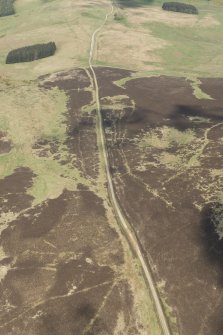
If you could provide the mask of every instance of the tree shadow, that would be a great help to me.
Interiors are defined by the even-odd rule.
[[[213,202],[205,205],[201,212],[201,228],[203,233],[202,235],[204,247],[207,257],[209,261],[214,268],[219,277],[219,285],[223,287],[223,238],[221,238],[217,231],[218,224],[218,218],[219,212],[223,213],[223,204],[217,202]]]
[[[199,117],[203,118],[210,119],[211,122],[215,122],[222,121],[223,119],[223,110],[221,107],[217,107],[215,106],[211,108],[205,108],[205,109],[198,105],[197,106],[189,105],[176,105],[174,110],[172,114],[170,115],[170,119],[173,126],[177,129],[181,131],[183,131],[189,128],[195,128],[199,127],[199,129],[202,125],[202,122],[196,123],[189,119],[189,117]]]
[[[223,212],[223,204],[218,202],[213,202],[205,205],[201,212],[201,221],[202,239],[201,243],[203,244],[204,250],[206,254],[207,259],[210,265],[210,270],[213,275],[217,277],[217,284],[222,291],[223,283],[223,240],[218,233],[216,227],[218,227],[219,221],[216,217],[216,213],[222,216]],[[210,312],[207,322],[207,327],[204,333],[207,334],[206,331],[210,334],[221,335],[223,327],[222,316],[222,310],[223,302],[222,298],[216,301],[216,306]]]

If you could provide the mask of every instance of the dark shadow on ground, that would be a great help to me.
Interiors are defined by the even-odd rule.
[[[102,110],[103,119],[105,127],[109,127],[119,124],[117,125],[125,127],[128,123],[128,131],[133,131],[135,127],[136,134],[140,128],[144,128],[145,124],[152,129],[158,127],[166,126],[173,127],[180,131],[185,131],[189,129],[199,129],[206,128],[207,124],[207,119],[210,123],[217,122],[223,122],[223,109],[219,107],[215,107],[205,109],[198,105],[172,105],[172,111],[165,112],[164,106],[160,111],[154,108],[153,109],[147,108],[147,109],[136,105],[135,111],[130,108],[123,108],[122,113],[117,113],[119,112],[106,109]],[[204,120],[199,122],[194,122],[190,117],[204,118]]]
[[[212,122],[221,122],[223,119],[223,110],[222,108],[217,106],[205,107],[198,105],[190,106],[192,105],[176,105],[174,110],[172,114],[171,113],[170,118],[172,122],[172,126],[181,131],[187,130],[189,128],[201,128],[202,124],[202,122],[198,123],[189,120],[188,117],[200,117],[208,119]]]
[[[203,242],[207,256],[212,266],[216,266],[216,271],[219,275],[219,284],[223,287],[223,238],[220,237],[217,231],[220,227],[219,226],[219,219],[223,212],[223,204],[216,202],[211,202],[213,203],[206,204],[202,210],[201,215],[201,227],[203,234]]]
[[[201,212],[201,217],[202,243],[204,247],[204,252],[206,253],[206,257],[210,264],[210,267],[217,277],[217,285],[219,285],[221,290],[223,286],[223,238],[220,237],[217,231],[216,227],[219,228],[219,224],[218,215],[222,216],[223,210],[223,204],[217,202],[213,202],[205,205]],[[215,334],[222,334],[223,327],[222,316],[222,299],[219,295],[219,299],[216,299],[216,303],[215,303],[210,311],[209,317],[207,321],[207,326],[204,327],[203,332],[204,335]]]

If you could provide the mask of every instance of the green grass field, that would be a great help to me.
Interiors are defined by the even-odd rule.
[[[148,33],[152,35],[153,37],[165,42],[164,46],[152,52],[153,58],[148,54],[148,60],[144,60],[144,70],[142,64],[140,70],[148,74],[162,74],[187,77],[191,78],[206,77],[222,77],[223,73],[223,60],[222,56],[223,50],[223,42],[222,38],[223,30],[223,2],[221,1],[190,0],[186,2],[196,6],[199,11],[199,15],[195,17],[193,15],[169,12],[164,14],[161,9],[163,1],[158,0],[152,1],[129,1],[121,1],[122,4],[126,4],[123,10],[118,10],[122,15],[122,19],[117,22],[115,26],[123,24],[123,29]],[[147,71],[147,65],[156,67],[156,69]],[[126,5],[131,5],[134,2],[134,7]],[[150,46],[144,45],[145,49]],[[150,12],[154,13],[153,18]],[[133,12],[135,16],[133,22]]]
[[[88,57],[92,32],[102,23],[107,9],[107,3],[93,6],[85,5],[85,2],[80,0],[76,4],[68,0],[62,1],[56,0],[50,1],[34,0],[30,1],[22,0],[15,3],[16,15],[8,17],[0,18],[0,72],[2,76],[5,75],[11,77],[15,76],[17,79],[34,79],[41,75],[75,67],[86,67],[88,63]],[[5,66],[5,62],[8,52],[13,49],[40,43],[46,43],[51,40],[55,41],[57,47],[57,51],[53,59],[47,59],[25,64]]]
[[[223,74],[223,60],[222,56],[223,50],[223,41],[221,37],[223,33],[223,12],[217,7],[205,2],[197,2],[197,6],[199,9],[199,20],[207,16],[207,12],[216,22],[211,25],[207,18],[206,27],[204,23],[199,25],[199,21],[193,26],[182,26],[176,27],[160,22],[146,23],[142,25],[150,30],[151,30],[153,35],[165,40],[165,41],[169,42],[169,45],[157,53],[162,57],[162,65],[165,73],[176,75],[187,76],[189,75],[205,77],[221,77]],[[196,1],[192,2],[196,4]]]

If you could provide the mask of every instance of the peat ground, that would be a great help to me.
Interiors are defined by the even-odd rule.
[[[115,187],[122,209],[135,230],[146,257],[151,266],[174,333],[179,329],[181,335],[217,335],[222,333],[221,312],[223,305],[222,291],[223,273],[222,258],[223,248],[213,225],[213,208],[221,202],[223,106],[222,90],[223,79],[201,79],[201,89],[211,96],[212,100],[196,99],[190,82],[182,78],[165,77],[137,78],[128,81],[121,87],[120,80],[131,77],[131,71],[107,68],[96,68],[111,170]],[[42,159],[57,161],[61,166],[80,171],[81,178],[74,191],[65,189],[59,196],[33,205],[33,197],[28,193],[36,176],[30,168],[22,166],[0,181],[2,215],[3,221],[1,239],[1,311],[1,333],[5,335],[24,334],[37,335],[62,334],[116,334],[120,331],[125,334],[148,334],[148,329],[139,317],[139,308],[142,304],[142,300],[135,304],[138,293],[145,299],[144,291],[138,281],[139,291],[134,293],[129,281],[132,272],[125,273],[131,264],[125,262],[123,245],[107,211],[100,188],[103,183],[100,179],[100,161],[97,146],[95,119],[95,107],[92,101],[92,89],[87,70],[76,69],[40,78],[38,84],[41,90],[48,91],[55,88],[65,92],[67,97],[66,128],[67,136],[62,144],[52,137],[38,138],[32,147],[33,155]],[[6,154],[14,147],[6,133],[1,133],[1,151]],[[61,145],[66,154],[62,154]]]
[[[222,264],[223,248],[213,227],[211,212],[212,204],[221,197],[223,154],[222,138],[223,134],[223,99],[222,95],[223,79],[201,79],[203,91],[211,96],[213,100],[195,99],[190,82],[183,78],[165,77],[138,78],[127,81],[123,88],[114,86],[114,81],[120,80],[120,73],[125,77],[130,77],[125,71],[100,67],[96,71],[98,77],[101,100],[103,107],[103,116],[111,169],[118,198],[124,212],[135,229],[148,261],[153,268],[159,289],[171,319],[175,319],[182,335],[218,335],[222,334],[223,282],[223,268]]]
[[[65,189],[59,197],[48,199],[36,205],[32,203],[33,197],[27,193],[35,177],[31,169],[24,167],[17,168],[13,174],[0,180],[1,219],[5,217],[5,224],[1,225],[2,231],[0,239],[0,272],[1,276],[0,289],[0,333],[5,335],[26,334],[34,335],[81,334],[91,335],[96,334],[115,334],[120,331],[126,334],[146,334],[138,318],[134,305],[134,294],[125,274],[124,250],[119,235],[112,225],[112,217],[108,215],[103,197],[97,195],[93,190],[98,185],[99,163],[95,127],[95,112],[83,111],[82,107],[91,105],[92,99],[89,77],[84,70],[74,70],[51,76],[46,76],[38,81],[42,90],[51,90],[54,86],[64,91],[68,97],[66,118],[67,136],[63,145],[68,153],[65,160],[58,149],[59,145],[55,139],[38,139],[33,146],[33,155],[47,159],[57,160],[61,166],[78,169],[81,173],[82,179],[86,184],[79,182],[75,191]]]

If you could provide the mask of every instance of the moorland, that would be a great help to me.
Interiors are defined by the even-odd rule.
[[[178,335],[222,335],[222,285],[223,265],[222,214],[223,202],[222,187],[223,73],[222,42],[223,18],[221,1],[187,1],[198,9],[198,15],[163,10],[161,0],[123,0],[112,3],[108,0],[85,1],[81,0],[17,0],[12,3],[15,14],[0,17],[0,201],[1,205],[0,228],[0,333],[4,335],[26,334],[33,335],[100,335],[164,335],[164,329],[158,306],[162,310],[168,329],[165,334]],[[47,43],[54,40],[56,46],[55,55],[25,63],[6,64],[7,55],[12,50]],[[156,303],[144,271],[143,263],[149,271],[160,305]],[[126,229],[120,221],[119,209],[127,225]],[[110,194],[114,190],[115,202]]]

